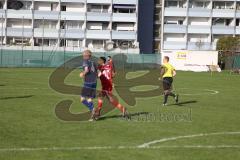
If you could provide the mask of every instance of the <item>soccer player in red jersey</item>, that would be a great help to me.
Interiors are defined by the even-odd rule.
[[[99,71],[98,76],[100,79],[102,87],[102,89],[99,95],[98,102],[98,106],[95,113],[96,120],[99,116],[100,118],[100,114],[103,104],[103,99],[105,96],[109,100],[111,104],[122,112],[123,116],[124,117],[129,118],[128,114],[127,113],[126,108],[121,105],[118,101],[113,98],[112,89],[113,91],[113,85],[112,80],[113,76],[112,73],[112,66],[107,63],[106,62],[106,58],[104,57],[100,57],[98,61],[99,67],[98,65],[98,69]]]

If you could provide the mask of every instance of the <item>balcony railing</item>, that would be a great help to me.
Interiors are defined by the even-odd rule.
[[[50,19],[55,20],[59,18],[59,12],[57,11],[43,11],[35,10],[34,13],[34,19]]]
[[[111,30],[87,30],[86,33],[86,37],[90,39],[110,39],[111,38],[110,31]]]
[[[184,25],[179,25],[169,24],[165,24],[164,27],[164,32],[167,33],[186,33],[186,31],[187,27]]]
[[[60,37],[63,38],[71,38],[76,39],[74,38],[79,39],[83,39],[84,37],[84,31],[81,29],[68,29],[64,30],[66,29],[61,29],[60,32]]]
[[[137,34],[136,31],[112,31],[112,39],[116,39],[129,40],[135,40],[137,38]]]
[[[21,28],[15,28],[7,27],[7,36],[16,37],[31,37],[32,35],[32,29],[30,28],[23,28],[25,29]]]
[[[196,25],[189,25],[188,28],[188,33],[204,34],[209,34],[211,31],[211,26],[209,25],[210,26]]]
[[[61,12],[61,19],[64,20],[64,19],[67,20],[83,20],[81,21],[85,20],[85,13],[77,12]]]
[[[59,36],[59,31],[58,29],[54,29],[46,28],[44,30],[41,28],[35,28],[34,31],[34,37],[39,38],[43,37],[46,38],[58,38]]]
[[[120,21],[121,22],[136,22],[137,21],[137,17],[136,13],[113,13],[113,15],[112,20],[116,22]]]
[[[192,17],[210,17],[211,15],[211,9],[205,8],[189,8],[189,16]]]
[[[8,9],[7,12],[7,17],[10,18],[21,18],[28,19],[32,19],[32,10],[16,10]]]
[[[164,41],[164,44],[163,49],[167,49],[165,50],[172,49],[177,49],[181,50],[186,49],[186,42],[185,41],[181,42],[177,41]]]
[[[214,26],[212,26],[212,33],[215,34],[234,34],[234,27],[232,26],[222,26],[218,25],[220,26],[216,25]]]
[[[92,12],[88,12],[87,15],[87,20],[90,21],[110,21],[111,19],[111,13],[100,13]]]

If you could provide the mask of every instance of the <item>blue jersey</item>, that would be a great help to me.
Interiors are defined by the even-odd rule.
[[[84,70],[86,66],[87,67],[89,72],[87,73],[86,74],[84,79],[84,83],[87,84],[92,84],[97,82],[97,66],[95,62],[91,60],[84,60],[83,63],[83,68]]]

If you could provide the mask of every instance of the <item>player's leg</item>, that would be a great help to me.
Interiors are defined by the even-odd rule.
[[[179,100],[179,96],[176,94],[172,92],[172,87],[173,79],[169,77],[168,78],[164,78],[163,81],[164,95],[164,99],[163,106],[166,106],[167,105],[168,97],[169,96],[173,97],[175,100],[177,104]]]
[[[169,96],[173,97],[174,98],[176,103],[178,103],[179,99],[179,95],[175,93],[172,92],[172,88],[173,78],[171,78],[170,77],[169,82],[171,86],[170,88],[171,88],[169,91]]]
[[[88,98],[82,97],[81,98],[82,105],[83,103],[89,110],[90,111],[92,112],[94,108],[94,106],[92,101],[93,100]]]
[[[110,94],[107,94],[108,99],[113,106],[119,110],[121,111],[119,112],[121,112],[123,117],[130,119],[130,117],[128,113],[126,108],[117,101],[119,100],[114,99],[112,95],[112,93],[108,93]]]
[[[169,91],[170,88],[169,83],[167,78],[163,78],[163,82],[162,80],[163,86],[163,91],[164,89],[163,94],[164,97],[163,106],[166,106],[168,101],[168,100],[169,93],[168,95]]]

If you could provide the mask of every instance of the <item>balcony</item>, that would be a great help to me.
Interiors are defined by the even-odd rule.
[[[61,32],[60,35],[61,38],[65,38],[76,39],[83,39],[84,37],[84,31],[81,29],[66,29],[68,30],[61,29],[60,32]]]
[[[113,0],[113,4],[137,4],[137,0]]]
[[[204,34],[208,34],[211,33],[211,27],[210,26],[196,25],[189,25],[188,28],[188,33]]]
[[[212,43],[210,42],[204,42],[200,43],[196,42],[188,42],[188,50],[212,50],[213,48]]]
[[[164,45],[163,49],[168,50],[173,50],[171,49],[176,50],[181,50],[186,49],[186,42],[185,41],[181,42],[177,41],[164,41]]]
[[[187,27],[184,25],[179,25],[169,24],[165,24],[164,27],[164,33],[186,33],[187,29],[186,31]]]
[[[189,8],[189,17],[210,17],[211,15],[211,10],[206,8]]]
[[[112,18],[113,22],[137,22],[137,17],[136,13],[113,13],[113,17]]]
[[[91,3],[104,4],[111,4],[112,0],[100,0],[102,1],[98,0],[87,0],[87,3]]]
[[[90,21],[110,21],[111,19],[111,13],[104,13],[98,12],[100,13],[94,12],[88,12],[87,15],[87,20]]]
[[[165,16],[170,16],[179,17],[183,17],[187,16],[187,9],[185,8],[165,8]]]
[[[54,20],[58,19],[59,15],[59,12],[57,11],[43,11],[35,10],[34,13],[34,19],[45,19]]]
[[[32,19],[32,10],[16,10],[8,9],[7,12],[7,17],[10,18],[18,18],[23,19],[21,18],[28,19]]]
[[[137,37],[137,33],[134,31],[112,31],[112,39],[123,40],[135,40]]]
[[[91,39],[111,39],[111,37],[110,30],[87,30],[86,33],[86,38]]]
[[[32,35],[32,29],[30,28],[23,28],[25,29],[21,28],[14,28],[8,27],[7,30],[7,36],[14,37],[31,37]]]
[[[85,19],[85,13],[77,12],[67,12],[63,11],[65,12],[61,12],[61,20],[75,20],[84,21]]]
[[[69,3],[85,3],[86,0],[61,0],[62,3],[66,2]]]
[[[235,17],[235,10],[231,9],[213,9],[213,15],[211,16],[216,17],[220,18],[218,17],[224,17],[228,18],[231,17]]]
[[[231,34],[229,35],[235,34],[234,31],[235,33],[234,28],[233,26],[222,26],[218,25],[220,26],[217,25],[216,26],[212,26],[212,33],[215,34]]]
[[[43,30],[43,28],[35,28],[34,31],[34,37],[39,38],[43,38],[41,37],[48,38],[58,38],[59,36],[59,31],[58,29],[54,29],[46,28]]]

